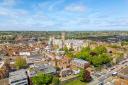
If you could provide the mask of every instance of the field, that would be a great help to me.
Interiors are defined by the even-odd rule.
[[[66,85],[87,85],[87,84],[78,80],[74,80],[72,81],[71,81],[65,84]]]

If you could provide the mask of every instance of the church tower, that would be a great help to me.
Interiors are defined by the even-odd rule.
[[[54,37],[50,36],[48,44],[48,45],[51,49],[53,46],[53,38]]]
[[[61,34],[62,46],[62,50],[64,48],[65,42],[65,32],[62,32]]]
[[[65,32],[62,32],[61,34],[61,38],[64,42],[65,40]]]

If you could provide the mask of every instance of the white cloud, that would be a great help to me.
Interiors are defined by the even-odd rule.
[[[29,13],[25,10],[21,9],[14,9],[8,8],[0,7],[0,16],[13,17],[20,17],[25,16]]]
[[[59,0],[55,2],[50,5],[49,8],[50,11],[55,10],[53,9],[58,8],[57,5],[61,4],[65,1],[63,0]]]
[[[9,29],[14,29],[12,28],[17,29],[15,28],[19,29],[22,28],[20,29],[24,28],[22,29],[27,28],[34,28],[38,27],[37,28],[53,26],[54,24],[54,22],[48,17],[42,14],[44,13],[40,11],[36,11],[38,12],[32,14],[31,12],[30,14],[28,10],[9,8],[5,8],[1,6],[0,9],[0,17],[5,17],[7,18],[3,18],[3,21],[1,18],[0,22],[2,20],[2,22],[0,24],[0,28],[5,28],[7,27]]]
[[[43,2],[36,4],[34,4],[33,8],[37,10],[41,10],[54,11],[59,8],[57,7],[62,4],[64,1],[65,0],[59,0],[53,1],[55,0],[51,1],[53,0],[49,1],[51,0],[44,2]]]
[[[66,12],[67,11],[74,12],[85,12],[86,10],[86,9],[85,5],[81,4],[71,4],[65,7]]]
[[[4,1],[0,4],[3,6],[7,7],[11,7],[17,4],[19,0],[2,0]]]

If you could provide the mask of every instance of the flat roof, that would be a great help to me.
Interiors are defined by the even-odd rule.
[[[25,69],[22,69],[17,71],[11,72],[9,74],[9,80],[12,81],[20,80],[26,78],[27,78],[26,71]]]
[[[38,68],[37,69],[46,73],[49,73],[56,72],[56,70],[53,66],[46,64],[35,64],[34,66],[36,67],[34,68]]]
[[[74,61],[78,63],[89,63],[89,62],[81,59],[75,58],[73,58],[73,62]]]

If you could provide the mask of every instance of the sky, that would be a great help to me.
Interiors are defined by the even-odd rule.
[[[0,0],[0,30],[3,31],[93,31],[102,30],[100,31],[107,30],[128,30],[128,0]]]

